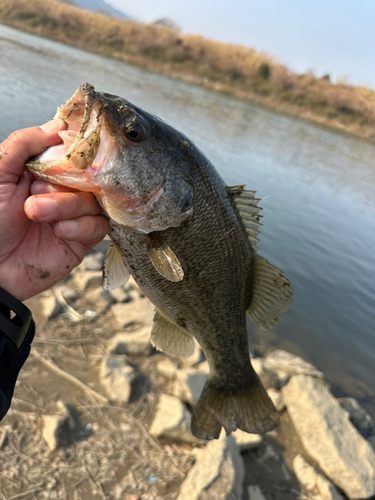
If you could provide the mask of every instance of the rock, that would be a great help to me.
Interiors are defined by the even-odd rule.
[[[73,429],[75,425],[73,420],[66,406],[62,401],[58,401],[57,404],[59,413],[54,415],[42,415],[41,419],[42,423],[42,434],[43,438],[50,450],[56,450],[60,445],[61,439],[66,432]]]
[[[154,418],[149,430],[149,432],[152,436],[159,437],[166,437],[177,440],[195,444],[205,442],[192,435],[190,430],[191,416],[186,407],[182,404],[180,400],[173,396],[162,394],[160,394]]]
[[[132,299],[131,298],[130,294],[121,287],[113,290],[109,292],[110,296],[111,296],[114,302],[120,303],[124,302],[128,302]]]
[[[100,314],[106,310],[113,302],[113,301],[108,291],[105,290],[100,287],[96,287],[88,290],[84,293],[83,297],[82,297],[86,305],[89,309],[94,311],[98,314]]]
[[[271,387],[267,391],[268,394],[275,406],[276,410],[280,413],[284,411],[286,407],[283,395],[281,392]]]
[[[293,469],[296,476],[306,495],[312,500],[342,500],[342,496],[338,492],[334,485],[330,481],[320,474],[299,455],[297,455],[293,461]]]
[[[44,324],[50,319],[57,316],[62,310],[62,306],[61,305],[55,296],[52,291],[48,290],[37,295],[29,299],[24,302],[27,307],[32,311],[33,317],[38,327]]]
[[[347,413],[320,380],[309,376],[299,375],[292,377],[288,384],[282,389],[289,415],[307,453],[316,461],[321,469],[332,482],[345,492],[349,498],[367,498],[375,494],[375,453],[368,442],[359,434],[350,421]]]
[[[262,358],[251,358],[251,363],[255,371],[259,377],[262,383],[266,389],[276,386],[278,383],[278,378],[276,374],[272,371],[266,368],[265,364],[265,360]]]
[[[74,280],[76,284],[80,290],[85,290],[90,288],[101,287],[102,285],[102,271],[80,271],[73,274]]]
[[[265,496],[264,496],[260,487],[256,485],[249,485],[247,491],[249,500],[266,500]]]
[[[103,360],[100,367],[100,380],[105,389],[106,392],[111,400],[117,401],[122,403],[126,403],[130,400],[132,385],[137,377],[137,374],[134,368],[130,366],[122,356],[121,356],[111,354],[106,357]]]
[[[164,377],[169,380],[172,380],[176,378],[177,374],[177,369],[175,365],[168,357],[157,362],[156,367],[157,372]]]
[[[112,305],[111,310],[113,313],[114,318],[119,328],[132,323],[143,323],[148,325],[152,324],[153,319],[154,315],[154,306],[148,299],[144,298],[127,303],[119,303]]]
[[[232,436],[226,436],[223,432],[219,439],[210,441],[204,449],[198,451],[196,455],[196,461],[188,473],[181,486],[177,500],[216,500],[227,499],[240,500],[242,497],[242,484],[244,476],[244,467],[242,458]]]
[[[134,332],[128,333],[119,333],[111,338],[108,344],[108,350],[116,354],[139,355],[144,354],[146,355],[150,353],[151,349],[151,345],[150,341],[151,337],[151,330],[150,326],[145,326]]]
[[[321,372],[311,364],[305,361],[301,358],[283,350],[278,349],[271,352],[267,355],[264,361],[264,367],[276,373],[280,371],[282,375],[288,374],[289,376],[301,374],[323,379],[324,377],[323,373]]]
[[[94,252],[96,253],[91,253],[87,255],[86,255],[81,264],[86,271],[102,271],[102,267],[105,257],[104,255],[98,252]]]
[[[347,397],[345,398],[339,398],[338,400],[342,408],[348,412],[350,420],[363,436],[367,437],[374,433],[375,427],[375,423],[371,417],[360,405],[354,398]]]
[[[200,372],[204,374],[208,375],[210,371],[210,369],[208,361],[204,361],[195,366],[194,369],[195,371]]]
[[[367,440],[374,450],[375,452],[375,434],[374,436],[370,436]]]
[[[60,290],[64,299],[69,302],[72,302],[76,300],[80,295],[76,290],[70,287],[64,285],[60,287]]]
[[[207,378],[206,374],[196,370],[192,369],[187,369],[185,370],[177,370],[176,374],[176,378],[173,389],[173,394],[177,397],[184,402],[192,404],[196,403],[201,393]]]
[[[9,426],[4,426],[0,427],[0,451],[4,446],[8,436],[8,431],[10,434],[11,430],[11,427]]]
[[[241,451],[258,447],[263,441],[263,436],[258,434],[253,434],[245,432],[239,429],[232,433],[232,435],[234,438],[237,445]]]

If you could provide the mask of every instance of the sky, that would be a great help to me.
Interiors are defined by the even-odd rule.
[[[106,0],[110,4],[142,22],[150,22],[165,17],[174,21],[181,29],[183,33],[196,33],[215,40],[239,44],[265,51],[277,61],[287,66],[293,71],[300,72],[313,71],[317,77],[329,73],[334,82],[338,79],[375,88],[375,0],[137,0]]]

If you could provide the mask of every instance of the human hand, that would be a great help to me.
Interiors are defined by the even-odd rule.
[[[101,213],[101,209],[91,193],[80,192],[40,180],[34,181],[33,176],[25,171],[24,164],[30,157],[38,155],[45,149],[62,142],[57,132],[66,128],[62,120],[54,120],[41,127],[34,127],[17,131],[10,135],[0,146],[0,286],[20,300],[25,300],[51,287],[62,279],[81,262],[86,253],[103,239],[108,230],[108,221]]]

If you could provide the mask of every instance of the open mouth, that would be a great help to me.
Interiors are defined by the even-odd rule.
[[[66,130],[58,132],[64,143],[49,148],[39,156],[31,159],[27,162],[26,166],[29,171],[43,178],[54,177],[56,182],[56,175],[70,169],[85,170],[93,163],[98,152],[100,141],[100,133],[103,121],[103,106],[92,85],[85,83],[80,86],[72,97],[62,105],[58,109],[54,119],[62,119],[67,126]]]

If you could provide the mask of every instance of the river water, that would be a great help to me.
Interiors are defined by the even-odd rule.
[[[295,119],[219,94],[125,64],[5,27],[0,25],[0,141],[15,129],[43,123],[53,116],[57,106],[71,96],[80,83],[88,81],[101,91],[120,95],[162,118],[190,137],[211,160],[229,186],[246,183],[249,189],[256,189],[262,200],[264,226],[261,231],[260,254],[282,269],[290,280],[294,291],[293,303],[283,320],[272,331],[264,332],[253,329],[252,342],[259,351],[278,346],[302,356],[324,372],[336,395],[350,395],[357,398],[375,417],[375,146],[367,142]]]

